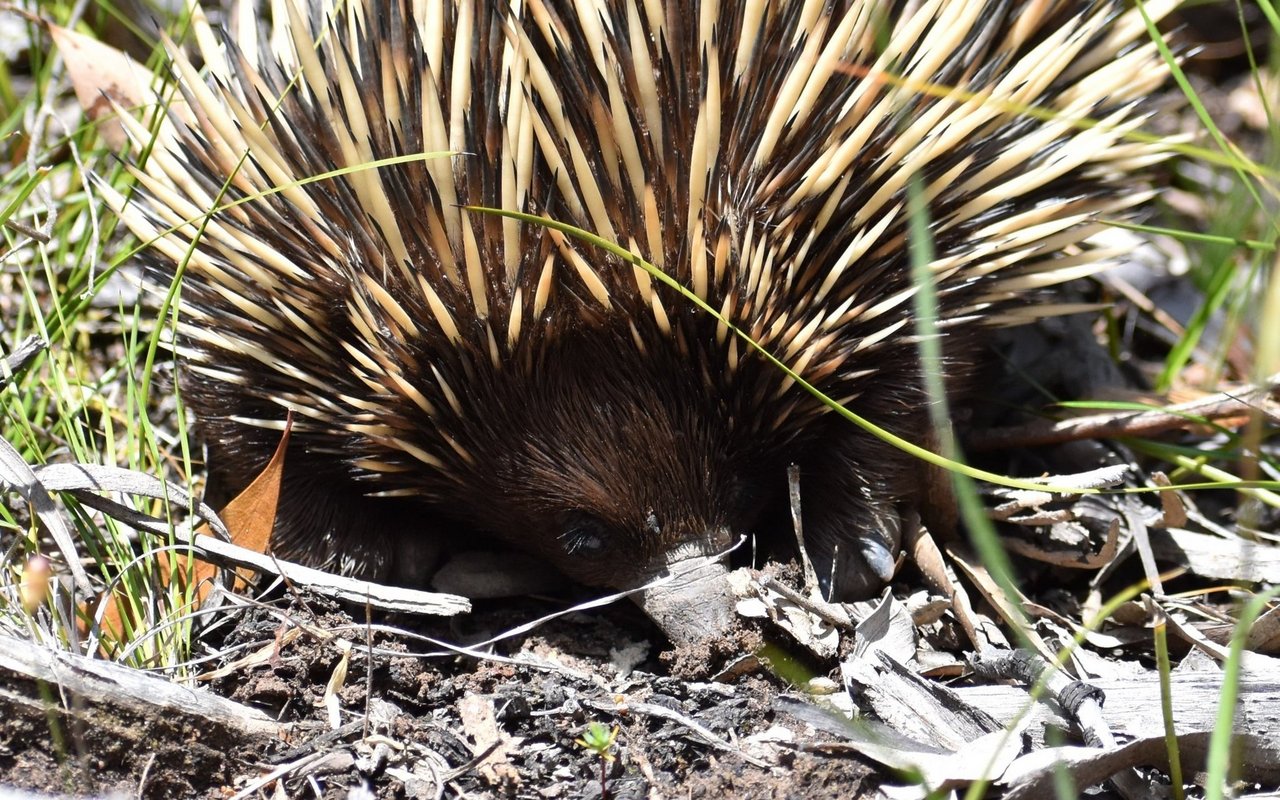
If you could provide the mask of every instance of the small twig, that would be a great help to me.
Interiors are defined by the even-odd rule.
[[[1238,392],[1224,392],[1189,402],[1145,411],[1111,412],[1068,419],[1057,422],[1039,421],[1027,425],[986,431],[966,440],[966,449],[975,452],[990,451],[1016,447],[1041,446],[1081,440],[1150,436],[1196,424],[1197,419],[1211,421],[1240,417],[1259,412],[1275,415],[1262,407],[1263,401],[1280,386],[1280,376],[1273,376],[1260,387],[1250,387]]]
[[[817,595],[819,591],[819,583],[814,566],[806,550],[802,524],[800,482],[800,470],[798,465],[792,463],[787,470],[790,510],[799,558],[803,571],[804,590],[810,594]]]
[[[139,779],[137,794],[138,800],[142,800],[144,796],[144,789],[152,767],[156,760],[158,753],[152,752],[145,766]]]
[[[366,650],[365,654],[366,682],[364,723],[362,738],[367,739],[369,735],[370,702],[373,695],[373,683],[374,657],[372,619],[372,603],[367,600],[365,604],[365,620]]]
[[[855,628],[850,619],[834,612],[829,604],[807,598],[774,578],[770,577],[761,582],[764,587],[781,595],[794,604],[834,627],[841,630],[851,631]]]
[[[34,334],[29,336],[16,346],[10,354],[0,361],[0,389],[8,384],[14,376],[23,371],[37,355],[47,347],[47,343],[39,336]]]
[[[4,222],[5,227],[15,232],[25,236],[43,245],[47,245],[51,240],[51,236],[39,230],[17,220],[10,218]]]
[[[329,757],[330,751],[311,753],[299,759],[285,764],[249,783],[239,792],[230,798],[230,800],[244,800],[255,795],[260,790],[279,779],[306,768]]]
[[[492,754],[497,750],[501,743],[500,741],[494,741],[471,759],[458,767],[451,770],[440,777],[443,785],[449,783],[466,774],[483,762]]]

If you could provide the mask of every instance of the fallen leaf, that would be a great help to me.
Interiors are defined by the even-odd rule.
[[[230,534],[233,543],[258,553],[267,553],[278,507],[281,479],[293,420],[290,413],[277,449],[268,463],[254,480],[221,511],[220,516]],[[216,580],[218,568],[213,564],[179,553],[160,552],[156,555],[160,587],[167,587],[176,581],[181,589],[193,586],[191,608],[198,607],[208,596]],[[99,599],[97,614],[101,633],[99,649],[104,656],[110,658],[119,654],[119,644],[129,641],[138,621],[132,612],[127,593],[123,588],[117,588]],[[242,590],[252,577],[252,571],[243,568],[238,570],[234,590]],[[209,525],[203,525],[195,531],[199,535],[210,535]],[[176,614],[190,609],[175,609]]]
[[[53,24],[46,24],[50,36],[63,58],[69,79],[86,114],[96,123],[99,134],[112,148],[123,151],[129,143],[126,133],[116,116],[117,108],[132,109],[141,108],[155,102],[155,94],[148,88],[155,77],[152,72],[122,52],[90,37]]]

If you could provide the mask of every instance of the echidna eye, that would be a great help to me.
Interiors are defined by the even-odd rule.
[[[559,539],[567,554],[574,556],[592,557],[600,555],[606,550],[607,540],[606,526],[600,520],[585,512],[574,511],[566,515]]]

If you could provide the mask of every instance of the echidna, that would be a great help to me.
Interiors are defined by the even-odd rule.
[[[828,592],[842,598],[872,589],[892,573],[903,509],[922,500],[914,461],[838,417],[710,316],[636,266],[549,228],[479,212],[469,206],[521,211],[575,225],[628,248],[684,285],[823,392],[881,427],[919,441],[929,431],[910,265],[908,191],[917,186],[930,220],[940,329],[952,372],[971,359],[980,331],[1056,310],[1031,304],[1038,289],[1094,271],[1106,256],[1087,243],[1101,223],[1148,198],[1139,176],[1161,153],[1128,138],[1165,71],[1139,12],[1115,0],[575,0],[275,0],[262,18],[245,2],[223,38],[196,27],[204,78],[176,51],[172,60],[181,94],[138,176],[142,196],[118,207],[135,235],[152,242],[159,279],[182,275],[181,344],[189,370],[185,398],[200,420],[213,472],[234,489],[260,470],[276,445],[288,410],[295,419],[273,547],[281,555],[375,579],[417,573],[430,543],[485,533],[535,553],[582,583],[629,589],[786,517],[788,465],[800,466],[806,545]]]

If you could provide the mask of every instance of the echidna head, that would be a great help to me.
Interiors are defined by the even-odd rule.
[[[686,367],[682,369],[657,346],[642,354],[630,339],[607,331],[581,331],[549,343],[541,361],[530,368],[494,370],[470,394],[469,422],[461,433],[475,471],[460,465],[455,475],[460,488],[458,506],[466,509],[466,522],[538,553],[573,578],[591,585],[630,588],[661,573],[666,566],[685,557],[720,552],[750,527],[762,496],[755,471],[759,466],[734,432],[730,405]]]

